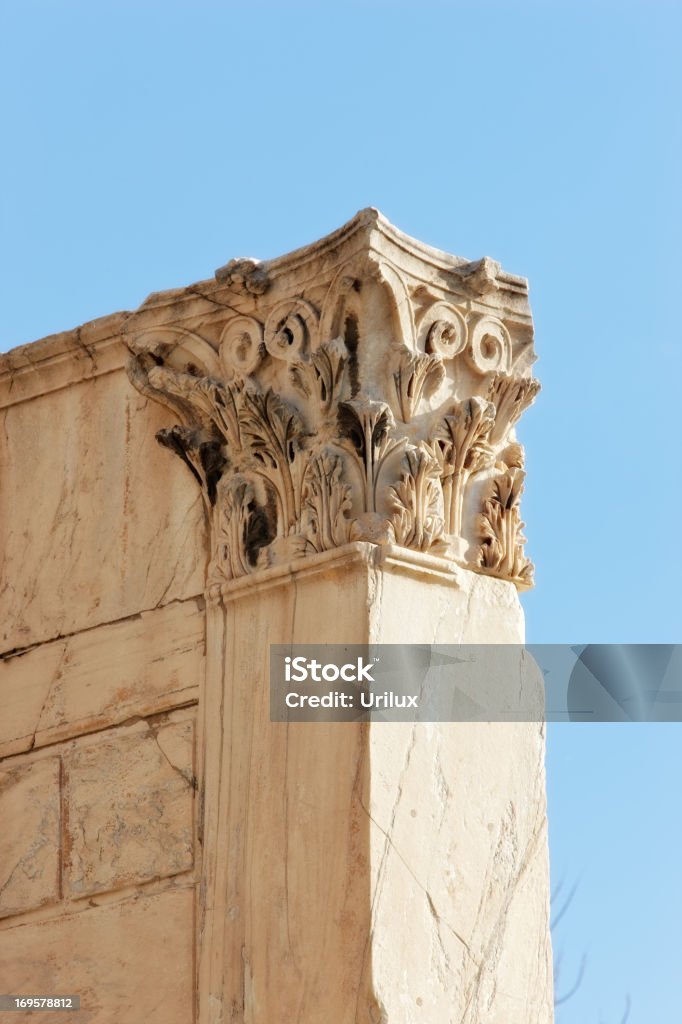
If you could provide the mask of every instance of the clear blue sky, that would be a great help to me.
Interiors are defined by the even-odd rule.
[[[680,632],[680,385],[682,362],[679,320],[682,152],[682,6],[672,2],[477,2],[251,3],[3,0],[0,47],[3,82],[2,238],[0,350],[140,302],[148,292],[192,282],[237,255],[275,256],[334,229],[362,206],[376,205],[403,231],[470,259],[487,254],[530,279],[544,391],[522,426],[530,473],[524,509],[531,554],[538,566],[538,588],[525,599],[529,638],[536,642],[680,642]],[[561,1024],[619,1021],[625,992],[632,993],[632,1022],[669,1024],[680,1019],[682,726],[566,726],[550,728],[548,761],[554,879],[581,884],[558,933],[567,985],[584,949],[590,954],[580,993],[557,1016]]]

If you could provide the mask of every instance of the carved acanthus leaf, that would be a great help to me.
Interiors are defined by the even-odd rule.
[[[269,482],[277,502],[277,536],[286,536],[295,524],[300,512],[300,495],[295,485],[294,470],[305,431],[301,417],[293,407],[279,398],[270,387],[265,393],[249,389],[243,391],[241,397],[240,416],[241,432],[248,446],[249,468]]]
[[[407,352],[401,355],[398,368],[393,375],[402,420],[409,423],[417,409],[422,397],[430,397],[438,388],[444,379],[445,373],[441,358],[437,355],[422,355]]]
[[[219,484],[219,493],[214,514],[214,556],[209,572],[209,584],[240,577],[250,572],[256,566],[260,550],[273,540],[265,510],[259,506],[254,485],[246,478],[238,474]]]
[[[479,519],[479,529],[482,542],[480,548],[479,565],[492,574],[510,579],[522,586],[531,586],[534,568],[531,562],[525,557],[523,547],[526,539],[522,531],[524,525],[520,518],[519,506],[525,475],[522,470],[514,468],[493,479]]]
[[[159,366],[154,366],[148,373],[148,380],[155,389],[174,396],[181,400],[189,411],[190,418],[205,429],[216,428],[219,434],[225,441],[232,452],[239,452],[242,446],[237,405],[240,388],[237,383],[225,384],[212,378],[198,377]]]
[[[157,432],[156,437],[160,444],[178,454],[201,486],[202,497],[208,509],[215,503],[216,487],[226,464],[221,444],[217,441],[203,439],[199,431],[193,428],[176,425]]]
[[[495,407],[495,423],[491,433],[491,443],[496,444],[501,443],[507,434],[519,419],[526,408],[530,406],[541,389],[539,382],[533,378],[518,377],[508,376],[504,374],[497,374],[491,379],[488,390],[488,397]]]
[[[515,468],[523,469],[525,462],[525,458],[523,446],[517,442],[510,442],[502,451],[495,466],[499,465],[503,470]]]
[[[391,488],[390,506],[393,512],[391,520],[397,544],[426,551],[442,538],[444,528],[442,495],[439,464],[432,450],[424,443],[420,448],[409,448],[404,455],[404,469],[399,483]]]
[[[488,441],[494,418],[494,406],[485,400],[475,397],[453,406],[451,413],[444,417],[438,436],[444,499],[446,530],[449,535],[461,535],[464,493],[469,477],[492,463],[493,453]]]
[[[494,420],[495,409],[491,403],[479,398],[474,397],[452,407],[451,412],[444,417],[439,435],[446,459],[455,474],[465,469],[475,470],[483,467],[481,463],[488,457],[490,447],[488,443]]]
[[[290,369],[291,379],[298,390],[306,397],[315,397],[319,403],[320,412],[325,415],[338,403],[342,387],[348,353],[344,341],[338,338],[324,343],[320,348],[312,353],[309,360],[293,364]]]
[[[347,542],[350,536],[352,500],[350,487],[343,481],[343,460],[339,454],[328,448],[324,448],[307,462],[303,480],[302,501],[305,535],[312,549],[318,551],[333,549]]]
[[[377,513],[377,489],[382,468],[388,456],[405,442],[405,438],[396,440],[391,438],[390,433],[394,425],[393,416],[387,404],[362,397],[339,403],[338,424],[341,436],[347,439],[351,450],[358,460],[362,468],[363,490],[363,512]]]

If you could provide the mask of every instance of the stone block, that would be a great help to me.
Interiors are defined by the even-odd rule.
[[[158,726],[145,722],[111,732],[110,738],[76,742],[64,756],[66,833],[65,882],[67,894],[75,898],[179,873],[191,869],[193,861],[193,722],[184,721]]]
[[[0,422],[6,443],[0,448],[0,551],[4,552],[0,601],[0,651],[22,648],[202,593],[206,560],[202,502],[184,466],[172,464],[153,438],[156,431],[169,422],[169,414],[131,390],[123,368],[0,410]]]
[[[185,888],[113,904],[89,908],[54,919],[11,927],[0,931],[0,974],[3,992],[44,994],[51,993],[80,995],[80,1011],[48,1014],[11,1013],[11,1024],[29,1024],[37,1019],[58,1020],[60,1024],[187,1024],[193,1020],[192,965],[193,961],[193,889]]]
[[[45,905],[59,899],[60,803],[60,770],[59,759],[53,757],[0,772],[0,917],[6,917]]]
[[[97,627],[64,639],[40,645],[19,655],[0,660],[0,692],[3,696],[3,714],[0,720],[0,757],[20,752],[120,723],[134,716],[148,716],[196,700],[204,667],[204,618],[203,601],[189,600],[149,611],[114,624]]]

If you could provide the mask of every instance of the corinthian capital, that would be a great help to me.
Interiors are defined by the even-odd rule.
[[[268,263],[234,260],[211,281],[151,297],[128,322],[132,382],[145,394],[174,409],[179,424],[161,432],[157,439],[182,458],[200,486],[211,525],[212,550],[208,584],[220,584],[277,563],[298,559],[358,540],[406,547],[450,559],[473,570],[512,580],[518,587],[530,586],[533,568],[524,555],[518,504],[523,478],[523,454],[514,434],[515,424],[540,388],[531,375],[533,333],[525,280],[506,273],[492,260],[469,262],[432,249],[398,232],[375,210],[365,210],[328,238]]]

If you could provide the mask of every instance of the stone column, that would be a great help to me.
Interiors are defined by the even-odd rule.
[[[202,492],[212,540],[207,576],[207,673],[200,704],[200,800],[201,874],[197,919],[197,988],[199,1024],[296,1022],[300,1024],[546,1022],[552,1020],[543,728],[536,724],[271,723],[269,716],[269,648],[272,643],[522,643],[524,622],[516,591],[532,584],[518,507],[525,470],[513,427],[534,396],[532,329],[526,283],[487,258],[473,264],[422,245],[398,232],[374,210],[366,210],[327,239],[268,263],[236,259],[216,273],[216,281],[152,300],[128,321],[132,383],[174,410],[179,422],[157,438],[186,463]]]

